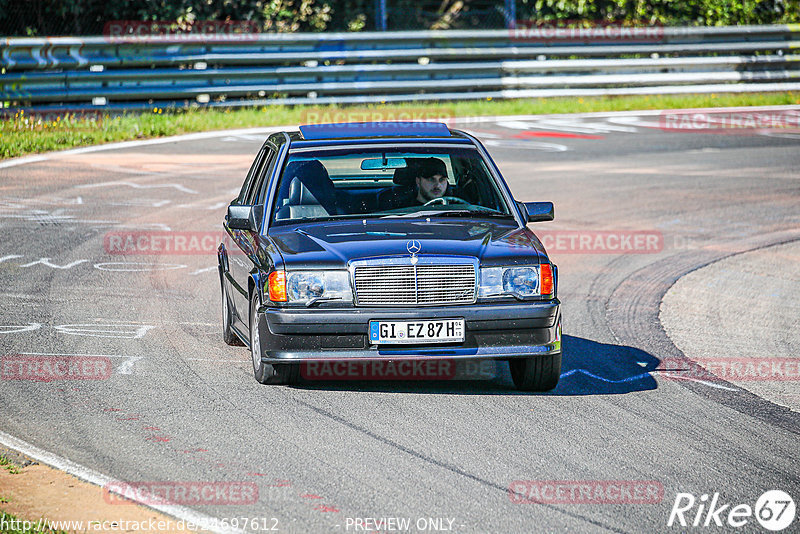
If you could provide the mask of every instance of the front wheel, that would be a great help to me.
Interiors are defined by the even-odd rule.
[[[258,326],[258,297],[255,293],[251,298],[250,313],[250,346],[254,369],[255,380],[262,384],[269,384],[273,385],[284,384],[293,384],[298,381],[300,372],[299,364],[270,364],[262,361],[262,356],[260,338]]]
[[[560,377],[562,360],[562,353],[560,352],[554,354],[524,358],[518,358],[509,360],[509,366],[512,379],[517,389],[524,391],[543,392],[551,390],[556,387]]]

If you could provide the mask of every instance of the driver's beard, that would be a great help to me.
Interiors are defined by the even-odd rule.
[[[446,195],[447,191],[445,188],[441,195],[436,196],[420,188],[419,192],[418,197],[422,197],[423,203],[426,203],[437,198],[440,198]]]

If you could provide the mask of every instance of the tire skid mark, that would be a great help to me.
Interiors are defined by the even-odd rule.
[[[347,420],[340,416],[301,400],[296,400],[297,403],[304,406],[322,416],[328,418],[370,438],[405,453],[418,460],[446,470],[463,477],[468,478],[488,488],[498,490],[504,494],[508,495],[508,488],[470,473],[459,467],[431,457],[403,445],[389,438],[380,435]],[[622,534],[626,534],[626,531],[587,516],[576,513],[549,503],[538,503],[542,506],[573,518],[610,531]]]
[[[172,444],[174,437],[168,434],[160,427],[149,424],[142,424],[139,430],[149,434],[144,437],[144,441],[158,444],[163,450],[172,452],[184,458],[224,471],[228,474],[240,474],[244,476],[259,477],[272,477],[268,474],[249,470],[244,465],[221,462],[201,453],[214,453],[208,449],[199,447],[191,448],[180,447]],[[114,415],[116,421],[129,424],[141,422],[142,414],[132,413],[126,413],[123,409],[105,406],[88,396],[89,392],[80,388],[71,388],[71,391],[82,393],[79,398],[63,399],[67,404],[74,407],[86,408],[100,413]],[[311,504],[325,498],[310,492],[298,490],[293,491],[294,485],[292,480],[273,478],[270,484],[263,485],[269,488],[286,488],[304,503],[308,503],[312,510],[322,513],[341,513],[340,509],[329,503]],[[68,393],[68,390],[64,388],[57,388],[57,392]]]
[[[754,236],[741,242],[736,250],[725,250],[705,249],[666,258],[641,268],[613,287],[605,304],[603,317],[608,321],[607,328],[612,332],[617,343],[633,347],[657,347],[662,357],[690,361],[667,335],[659,319],[660,303],[667,291],[683,276],[724,259],[734,256],[800,240],[795,229]],[[695,393],[719,403],[744,415],[795,434],[800,434],[800,413],[768,401],[721,378],[718,385],[735,387],[710,388],[693,380],[678,380],[674,382]],[[604,289],[595,290],[599,294],[603,294]],[[598,285],[604,282],[598,278]]]
[[[334,507],[325,505],[317,505],[319,506],[314,506],[313,509],[319,511],[323,513],[338,513],[341,511],[340,510]]]

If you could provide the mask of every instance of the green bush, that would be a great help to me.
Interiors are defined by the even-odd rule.
[[[518,18],[524,20],[547,21],[592,21],[644,23],[667,25],[694,25],[705,26],[784,23],[800,21],[800,2],[796,0],[595,0],[518,0]]]
[[[196,21],[251,21],[263,31],[298,32],[375,30],[375,0],[54,0],[0,0],[0,35],[100,35],[106,23],[115,20],[152,21],[176,21],[185,27]],[[517,20],[586,22],[595,24],[599,21],[642,23],[669,25],[725,25],[800,22],[800,0],[517,0]],[[504,0],[387,0],[389,30],[476,28],[504,28]]]

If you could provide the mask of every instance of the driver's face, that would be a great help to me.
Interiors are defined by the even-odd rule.
[[[448,184],[447,178],[439,174],[436,174],[431,177],[420,177],[416,178],[416,182],[418,191],[418,200],[423,203],[444,196],[447,190]]]

